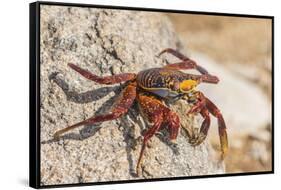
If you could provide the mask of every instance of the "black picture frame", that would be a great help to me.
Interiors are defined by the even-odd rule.
[[[29,23],[30,39],[30,72],[29,85],[30,89],[29,104],[29,120],[30,124],[29,133],[29,185],[34,188],[50,188],[61,187],[84,186],[92,185],[113,184],[160,181],[191,179],[200,178],[223,177],[241,176],[263,174],[274,174],[274,16],[254,15],[240,14],[209,12],[178,10],[171,10],[150,8],[132,7],[109,6],[86,4],[53,2],[49,2],[37,1],[39,2],[30,3]],[[97,182],[87,183],[48,185],[41,185],[40,182],[40,5],[70,6],[75,7],[81,7],[102,8],[124,10],[158,12],[183,13],[187,13],[204,15],[227,16],[253,18],[261,18],[270,19],[272,23],[272,61],[271,59],[272,67],[272,118],[272,171],[237,173],[196,176],[165,178],[149,179],[127,180],[117,181]]]

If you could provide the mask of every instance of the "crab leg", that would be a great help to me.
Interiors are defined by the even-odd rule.
[[[140,154],[137,164],[137,169],[136,167],[137,174],[139,177],[142,162],[143,160],[143,155],[148,141],[160,128],[162,123],[166,122],[168,124],[168,128],[170,133],[170,138],[171,140],[175,140],[177,136],[180,125],[179,117],[162,103],[161,101],[152,96],[148,96],[143,94],[139,94],[137,100],[141,108],[142,112],[147,119],[154,124],[153,125],[144,135],[144,138],[143,143]]]
[[[172,142],[174,142],[176,139],[178,135],[180,126],[180,120],[177,114],[176,113],[169,110],[169,111],[166,115],[165,113],[165,118],[170,135],[169,137]]]
[[[140,175],[141,165],[142,164],[144,151],[146,147],[148,141],[159,129],[160,128],[163,121],[163,117],[162,113],[155,113],[154,118],[153,125],[144,135],[143,143],[140,154],[137,164],[137,168],[136,169],[138,177]]]
[[[188,112],[187,115],[191,114],[198,113],[205,107],[206,103],[205,98],[203,94],[204,93],[202,93],[198,91],[197,91],[190,97],[185,98],[187,99],[188,102],[191,99],[193,102],[195,98],[196,102],[191,108]]]
[[[221,156],[222,160],[226,156],[228,148],[228,140],[227,135],[225,122],[223,117],[220,111],[214,103],[207,98],[205,96],[206,102],[206,106],[210,113],[216,117],[218,119],[219,133],[221,148],[222,155]]]
[[[126,73],[110,76],[100,77],[91,73],[90,72],[79,67],[78,66],[71,63],[69,63],[68,66],[72,68],[74,70],[79,73],[83,76],[88,79],[96,82],[102,84],[114,84],[123,82],[131,80],[135,78],[136,76],[136,74],[132,73]]]
[[[59,138],[59,136],[68,131],[76,128],[82,125],[87,125],[110,120],[113,120],[120,117],[124,114],[126,113],[133,103],[135,99],[136,95],[136,84],[134,83],[130,83],[123,91],[123,92],[120,99],[117,102],[110,113],[105,115],[101,115],[95,116],[75,124],[67,127],[56,132],[55,131],[54,138],[57,139]]]
[[[165,68],[170,68],[182,70],[187,69],[195,69],[201,73],[202,74],[209,74],[207,70],[199,65],[197,65],[197,63],[191,59],[185,56],[179,52],[173,49],[169,48],[168,48],[166,49],[165,49],[159,53],[159,56],[163,54],[164,53],[169,53],[173,55],[181,60],[182,60],[182,62],[166,65]]]
[[[203,142],[207,135],[210,125],[210,117],[208,109],[204,108],[200,111],[201,116],[205,119],[204,120],[201,126],[200,131],[198,138],[197,142],[198,141],[197,145],[198,144],[199,144]]]

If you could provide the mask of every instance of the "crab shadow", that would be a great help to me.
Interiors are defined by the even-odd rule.
[[[115,86],[103,87],[98,89],[87,91],[88,92],[79,93],[75,91],[70,89],[69,85],[63,78],[60,74],[59,72],[56,72],[49,75],[49,80],[54,82],[56,85],[60,87],[66,96],[67,100],[73,102],[80,104],[83,104],[92,102],[97,101],[101,99],[113,91],[115,94],[119,94],[121,91],[122,86]],[[75,133],[71,133],[71,132],[61,136],[60,139],[56,140],[57,139],[52,139],[45,141],[40,142],[44,144],[55,142],[62,140],[70,139],[71,140],[83,140],[88,138],[94,135],[98,132],[101,127],[100,124],[102,123],[96,123],[98,124],[90,125],[85,125],[80,131],[79,129],[79,134]],[[104,110],[109,110],[113,103],[116,97],[117,96],[113,96],[101,105],[97,111],[94,113],[97,115],[102,114],[106,111]]]
[[[140,120],[140,117],[138,117],[139,110],[136,101],[126,114],[120,118],[119,117],[120,125],[119,130],[121,130],[123,135],[124,141],[126,144],[125,150],[126,149],[127,158],[129,165],[129,174],[134,177],[138,177],[137,176],[135,169],[134,155],[133,150],[136,150],[137,146],[141,145],[140,139],[148,128],[147,123]],[[53,82],[60,87],[66,96],[68,101],[74,102],[80,104],[88,103],[100,100],[111,92],[114,92],[116,95],[112,97],[102,104],[99,108],[95,113],[95,115],[105,114],[112,106],[117,97],[121,92],[125,85],[105,87],[81,93],[79,93],[69,88],[69,85],[58,72],[56,72],[49,75],[49,80]],[[75,140],[82,141],[90,137],[95,135],[101,128],[101,122],[93,125],[86,125],[77,133],[73,133],[71,132],[61,136],[59,139],[54,139],[54,138],[41,142],[41,144],[60,143],[66,140]],[[163,129],[155,135],[164,143],[171,148],[175,155],[179,153],[177,146],[169,141],[168,137],[168,133],[166,129]],[[140,127],[141,136],[136,137],[135,133],[136,127]],[[137,126],[133,124],[139,125]]]

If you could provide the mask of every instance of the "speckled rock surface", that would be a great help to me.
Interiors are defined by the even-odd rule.
[[[66,134],[58,141],[53,140],[53,134],[58,130],[94,115],[107,112],[122,89],[122,85],[114,85],[108,86],[100,85],[86,79],[68,67],[67,63],[72,62],[98,75],[102,76],[128,72],[136,72],[147,68],[163,66],[166,59],[155,56],[163,49],[169,47],[182,49],[181,44],[168,19],[163,15],[155,13],[107,10],[88,8],[51,7],[43,5],[41,9],[41,124],[41,185],[126,180],[144,178],[157,178],[224,173],[223,163],[218,163],[213,157],[213,152],[207,141],[195,148],[188,143],[188,138],[182,129],[175,145],[168,142],[166,130],[162,130],[151,140],[144,156],[142,174],[139,178],[135,176],[135,166],[139,155],[141,144],[139,139],[141,132],[148,128],[139,115],[138,107],[135,105],[130,109],[128,114],[119,119],[94,125],[81,127]],[[181,114],[182,125],[198,127],[198,123],[183,115],[188,107],[179,102],[171,108]]]

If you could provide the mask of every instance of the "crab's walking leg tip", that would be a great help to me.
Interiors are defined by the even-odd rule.
[[[72,63],[68,63],[67,65],[70,67],[76,66]]]
[[[220,135],[221,146],[221,150],[222,156],[220,156],[224,159],[226,157],[228,150],[228,140],[227,135],[225,130],[220,130],[224,132]]]
[[[160,58],[161,56],[161,52],[157,54],[156,57]]]
[[[226,145],[222,145],[221,150],[221,159],[222,161],[226,158],[228,150],[228,148],[227,143]]]
[[[165,49],[161,51],[158,55],[159,58],[163,53],[167,52],[169,48],[167,49]]]
[[[58,130],[57,132],[55,132],[53,136],[55,140],[58,140],[61,134]]]
[[[224,161],[225,157],[226,157],[226,153],[221,153],[221,157],[220,160],[223,161]]]
[[[139,177],[140,177],[141,172],[141,168],[139,164],[136,169],[136,176]]]

